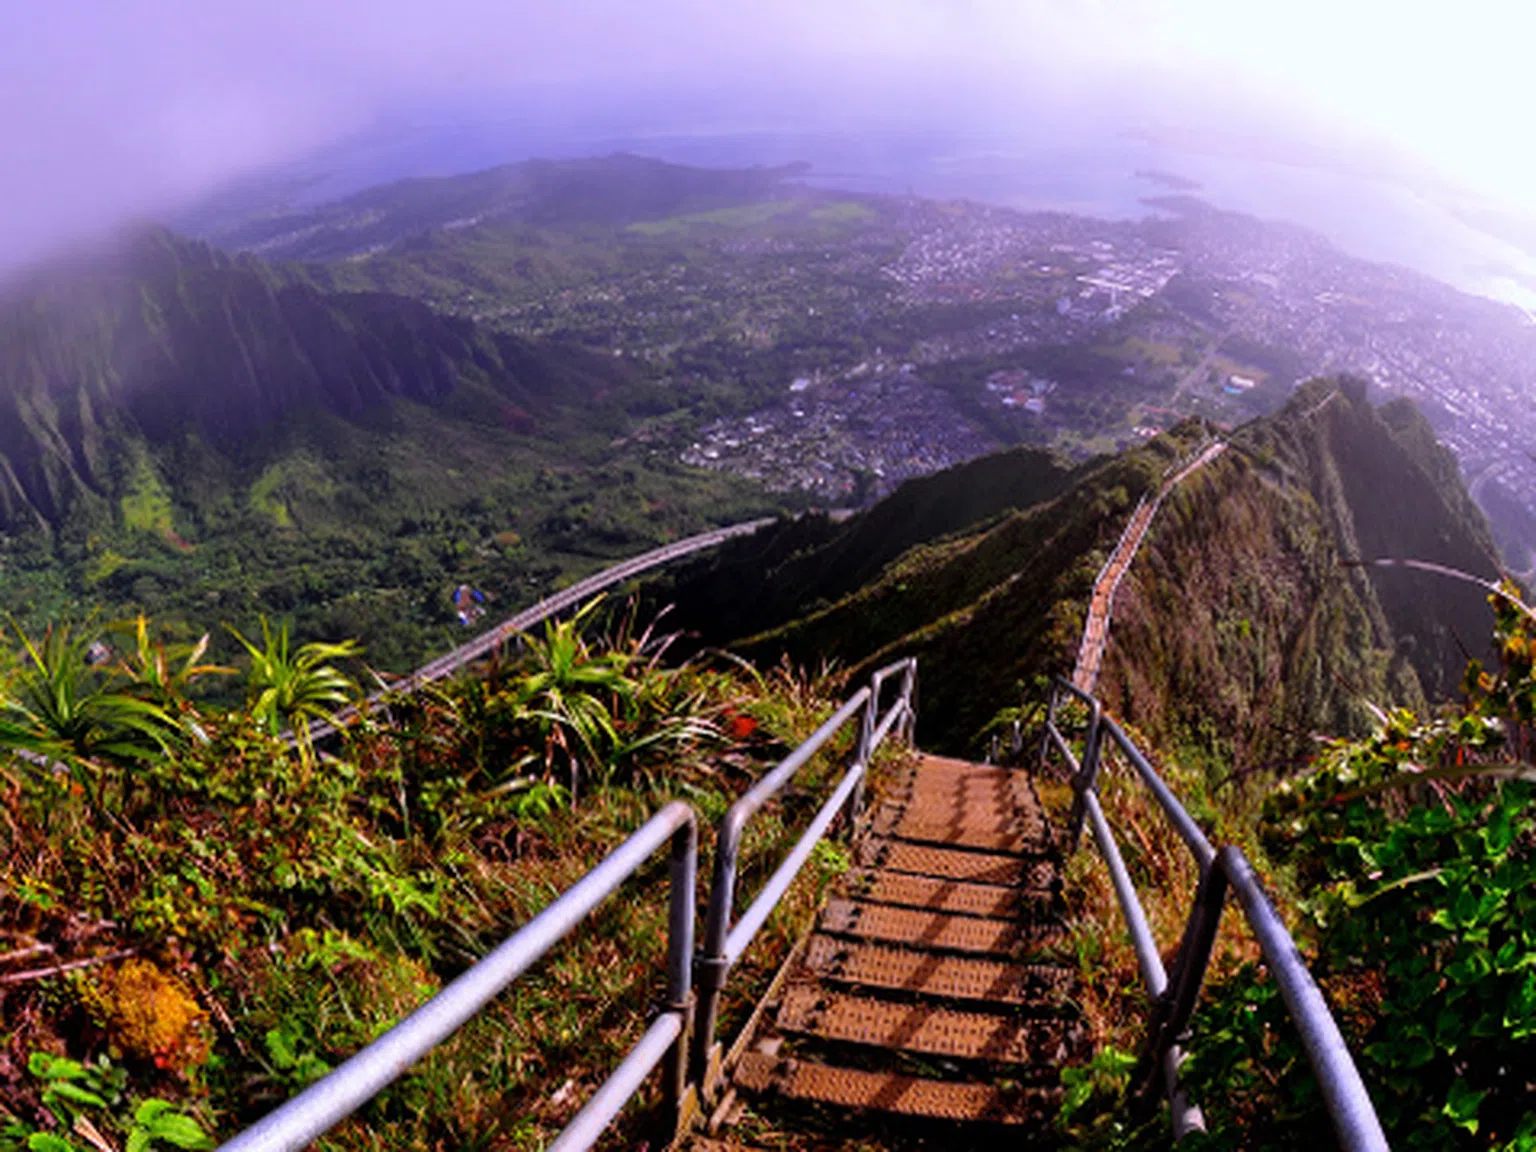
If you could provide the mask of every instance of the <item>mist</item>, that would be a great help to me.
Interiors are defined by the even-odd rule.
[[[1474,7],[1452,23],[1434,14],[1368,4],[1342,19],[1314,2],[1234,13],[1208,2],[1155,5],[1131,0],[1076,6],[1014,0],[786,0],[719,5],[683,0],[516,5],[490,0],[447,0],[427,6],[392,0],[141,1],[130,6],[69,1],[8,9],[0,26],[0,268],[13,267],[135,220],[185,215],[208,196],[255,177],[301,173],[312,195],[339,194],[368,182],[613,145],[664,151],[682,137],[791,140],[809,132],[879,152],[909,140],[1071,148],[1088,133],[1111,136],[1127,127],[1175,129],[1190,153],[1258,149],[1265,160],[1409,183],[1424,194],[1505,214],[1521,209],[1522,172],[1498,137],[1519,107],[1499,85],[1510,36],[1488,35],[1491,16]]]

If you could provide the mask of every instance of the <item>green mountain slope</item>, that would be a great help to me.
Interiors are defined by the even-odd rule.
[[[284,270],[152,230],[135,236],[111,256],[47,269],[11,286],[0,300],[0,607],[43,620],[73,605],[148,609],[199,631],[225,620],[248,625],[257,612],[293,614],[303,634],[361,635],[382,667],[399,668],[450,643],[448,593],[457,582],[472,582],[508,608],[527,602],[558,577],[719,521],[772,507],[738,481],[687,472],[657,455],[613,449],[612,441],[630,426],[626,406],[641,387],[625,362],[568,346],[526,341],[435,313],[419,301],[382,293],[325,293]]]
[[[1449,692],[1464,665],[1461,644],[1476,650],[1487,632],[1487,610],[1476,587],[1420,573],[1340,566],[1343,559],[1410,555],[1494,576],[1489,532],[1427,427],[1407,404],[1372,409],[1359,381],[1319,381],[1302,388],[1280,413],[1245,426],[1230,437],[1231,449],[1166,499],[1121,590],[1099,690],[1114,707],[1157,737],[1201,744],[1240,770],[1300,755],[1313,731],[1353,731],[1367,719],[1366,702],[1417,701]],[[721,599],[756,606],[722,618],[727,628],[689,617],[705,638],[767,661],[782,655],[807,663],[830,657],[859,669],[907,652],[920,654],[923,671],[922,737],[938,748],[975,752],[982,731],[999,711],[1017,705],[1035,676],[1071,670],[1092,583],[1135,504],[1205,433],[1188,424],[1128,454],[1083,464],[1054,489],[1021,490],[1017,510],[955,534],[914,541],[892,502],[788,550],[771,540],[745,542],[679,576],[663,593],[684,605]],[[980,461],[926,481],[926,501],[963,500]],[[873,578],[847,590],[862,562],[883,562],[879,539],[905,549]],[[794,607],[773,592],[785,571],[800,574]],[[754,556],[771,557],[776,547],[791,554],[753,570]]]
[[[458,230],[488,222],[542,226],[580,224],[617,225],[678,215],[717,211],[764,198],[804,166],[720,170],[685,167],[625,153],[601,158],[523,161],[463,175],[395,181],[316,208],[280,212],[213,230],[209,237],[224,247],[258,252],[269,258],[329,261],[378,250],[434,229]]]

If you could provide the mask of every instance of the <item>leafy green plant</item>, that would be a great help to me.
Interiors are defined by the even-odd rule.
[[[1494,675],[1474,664],[1468,674],[1469,696],[1462,709],[1423,721],[1405,709],[1382,713],[1370,738],[1328,744],[1311,775],[1278,788],[1264,805],[1271,858],[1288,863],[1304,896],[1297,905],[1313,938],[1311,965],[1328,993],[1393,1146],[1413,1150],[1536,1149],[1536,1115],[1530,1071],[1536,1060],[1536,769],[1509,754],[1528,748],[1533,695],[1531,616],[1519,601],[1503,593],[1493,598],[1502,669]],[[1244,967],[1217,988],[1193,1020],[1188,1086],[1211,1104],[1212,1147],[1289,1148],[1328,1137],[1322,1099],[1276,990],[1255,966]]]
[[[127,1112],[126,1072],[101,1057],[94,1063],[85,1063],[46,1052],[33,1052],[28,1061],[28,1072],[42,1083],[41,1102],[58,1124],[58,1131],[43,1130],[17,1121],[0,1130],[0,1152],[85,1152],[85,1147],[102,1148],[102,1129],[126,1135],[125,1152],[149,1152],[159,1144],[186,1150],[207,1149],[214,1144],[195,1119],[166,1100],[154,1097],[143,1099]],[[78,1144],[62,1132],[88,1137],[88,1145]]]
[[[193,1118],[179,1111],[170,1103],[162,1099],[152,1098],[142,1101],[135,1110],[126,1145],[126,1152],[147,1152],[157,1143],[164,1143],[180,1149],[202,1149],[212,1147],[212,1142]]]
[[[303,1039],[298,1029],[286,1022],[281,1026],[268,1030],[264,1035],[263,1040],[270,1065],[291,1092],[301,1090],[330,1071],[330,1065],[313,1052],[303,1047]]]
[[[361,649],[351,640],[335,643],[309,642],[293,650],[286,621],[275,632],[263,615],[261,646],[231,627],[229,631],[246,650],[252,660],[247,680],[247,707],[257,723],[276,736],[286,725],[293,728],[303,766],[311,769],[316,758],[309,728],[312,721],[330,721],[333,710],[345,704],[355,692],[355,683],[330,662],[356,656]]]
[[[1075,1144],[1110,1149],[1156,1146],[1158,1140],[1145,1141],[1148,1133],[1129,1121],[1122,1101],[1138,1057],[1113,1045],[1104,1045],[1097,1050],[1090,1061],[1084,1065],[1063,1067],[1060,1073],[1063,1096],[1055,1122],[1058,1131]]]
[[[621,741],[612,713],[612,701],[632,698],[639,688],[628,674],[629,659],[621,652],[594,653],[582,636],[583,625],[602,603],[597,597],[568,619],[546,621],[543,638],[525,635],[524,671],[507,697],[516,719],[532,722],[542,747],[542,760],[547,773],[563,760],[574,784],[577,764],[583,757],[590,765],[608,765]]]
[[[98,641],[97,633],[65,623],[49,624],[41,637],[31,637],[13,621],[11,625],[22,645],[22,659],[0,700],[0,746],[28,751],[69,768],[82,788],[91,789],[99,805],[103,797],[102,771],[109,766],[153,761],[167,755],[179,732],[176,720],[158,703],[135,696],[131,682],[91,654]]]

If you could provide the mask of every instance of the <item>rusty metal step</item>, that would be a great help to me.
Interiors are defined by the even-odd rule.
[[[790,985],[779,1007],[775,1023],[780,1031],[891,1050],[1053,1069],[1067,1059],[1078,1028],[1076,1023],[1053,1018],[1023,1019],[1010,1015],[886,1001],[831,991],[817,984]]]
[[[983,764],[925,753],[919,755],[914,771],[935,774],[948,773],[958,775],[979,777],[1008,776],[1015,776],[1019,774],[1019,770],[991,764]]]
[[[931,949],[1010,957],[1018,955],[1032,942],[1057,932],[1055,925],[960,915],[861,902],[842,898],[829,900],[817,921],[822,932],[911,945]]]
[[[1056,866],[1048,859],[921,845],[886,837],[864,836],[857,846],[855,862],[858,866],[962,881],[1041,890],[1050,887],[1056,876]]]
[[[1046,1014],[1068,1009],[1074,974],[1067,966],[1043,964],[1025,965],[981,958],[946,956],[902,948],[852,942],[820,934],[812,936],[803,959],[804,968],[822,982],[877,988],[945,999],[1026,1006]]]
[[[985,816],[1042,820],[1043,812],[1028,781],[1023,779],[1009,783],[967,782],[926,779],[920,777],[895,784],[887,790],[888,797],[898,803],[920,807],[925,810],[938,808],[945,816],[962,809],[968,816],[977,817]]]
[[[1044,829],[1043,823],[1029,824],[1021,820],[987,816],[980,818],[961,809],[934,812],[920,806],[903,807],[893,804],[886,804],[877,809],[871,818],[871,834],[908,840],[1007,852],[1023,852],[1039,846]]]
[[[980,884],[861,867],[844,874],[841,891],[850,898],[872,903],[999,918],[1039,914],[1050,906],[1051,894],[1043,891],[1018,889],[996,885]]]
[[[968,766],[964,768],[955,768],[931,762],[921,762],[900,777],[909,786],[972,792],[995,792],[999,794],[1028,793],[1028,773],[1023,770],[981,766]]]
[[[746,1091],[761,1093],[772,1091],[792,1099],[821,1102],[847,1108],[864,1108],[917,1117],[928,1117],[951,1121],[1014,1124],[1052,1114],[1060,1093],[1043,1088],[1020,1088],[1009,1091],[994,1085],[943,1081],[830,1066],[788,1058],[751,1053],[745,1056],[735,1072],[734,1082]]]

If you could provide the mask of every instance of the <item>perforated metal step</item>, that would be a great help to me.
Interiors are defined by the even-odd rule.
[[[987,796],[1007,797],[1016,795],[1029,804],[1031,795],[1026,772],[1008,769],[973,767],[962,770],[954,770],[942,765],[935,767],[932,761],[920,763],[897,784],[897,791],[915,789],[938,794],[966,794],[981,798]]]
[[[1054,926],[1020,921],[959,915],[834,898],[828,902],[818,922],[823,932],[912,945],[930,949],[1012,957],[1021,954],[1029,944],[1055,931]]]
[[[943,956],[923,951],[843,940],[824,935],[812,936],[804,958],[805,970],[821,981],[831,984],[877,988],[951,1000],[1026,1006],[1039,1014],[1053,1014],[1068,1009],[1074,973],[1064,966],[1019,964],[970,956]]]
[[[1044,826],[1032,827],[1020,818],[1000,815],[967,813],[963,808],[937,809],[915,805],[905,808],[888,803],[876,810],[871,819],[872,834],[915,841],[966,847],[1010,853],[1027,851],[1036,847]]]
[[[1031,889],[1047,889],[1055,879],[1056,869],[1050,860],[914,844],[887,837],[867,836],[861,840],[856,851],[856,862],[858,866],[955,880]]]
[[[847,1108],[873,1109],[903,1115],[958,1121],[1015,1124],[1053,1113],[1059,1094],[1048,1089],[1024,1088],[1007,1091],[994,1085],[927,1080],[887,1073],[863,1071],[753,1053],[744,1057],[734,1079],[739,1086],[751,1092],[773,1091],[793,1099],[821,1102]]]
[[[872,813],[854,848],[855,864],[822,910],[815,930],[757,1032],[757,1047],[736,1064],[732,1079],[742,1090],[947,1121],[1048,1122],[1059,1096],[1057,1068],[1080,1044],[1084,1027],[1074,1005],[1075,970],[1039,959],[1045,943],[1060,932],[1055,891],[1059,883],[1050,830],[1026,773],[923,756]],[[927,1062],[898,1057],[899,1052],[956,1063],[948,1076],[969,1065],[977,1082],[905,1075]],[[843,1059],[861,1068],[835,1067],[817,1062],[818,1057]],[[966,1146],[986,1146],[974,1135],[958,1139]]]
[[[1041,891],[1021,890],[997,885],[969,883],[924,876],[864,868],[852,870],[844,876],[842,891],[852,898],[867,902],[991,917],[1031,916],[1050,906],[1050,893]]]
[[[925,1054],[1043,1068],[1056,1066],[1066,1058],[1077,1024],[1057,1019],[1023,1019],[1003,1014],[951,1009],[921,1004],[906,1004],[830,991],[812,983],[787,988],[775,1021],[780,1031],[805,1034],[824,1039]]]

